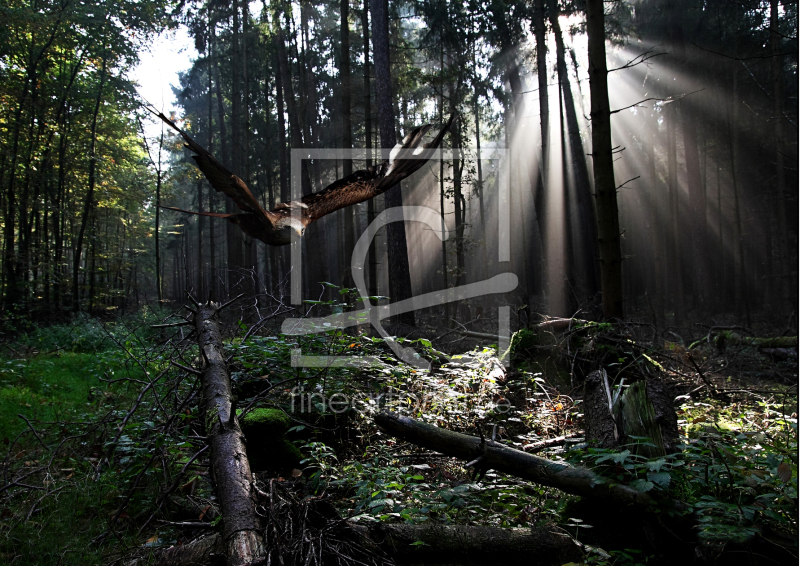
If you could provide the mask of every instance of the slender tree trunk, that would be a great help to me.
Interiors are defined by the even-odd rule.
[[[670,248],[671,253],[669,260],[671,265],[672,279],[672,299],[675,322],[680,324],[685,318],[685,304],[683,269],[681,262],[681,243],[680,214],[681,206],[678,181],[677,156],[677,142],[676,129],[678,121],[677,109],[674,105],[666,110],[668,166],[668,192],[669,196],[671,225]]]
[[[580,246],[576,255],[580,260],[580,273],[585,281],[587,298],[594,297],[599,290],[597,274],[597,247],[598,235],[596,228],[595,215],[591,201],[591,187],[580,130],[565,57],[565,49],[559,21],[559,13],[555,1],[551,0],[549,15],[556,43],[557,72],[559,77],[560,88],[564,98],[564,115],[567,126],[573,177],[575,181],[574,194],[575,206],[577,210],[580,239]]]
[[[590,87],[591,95],[592,151],[597,211],[598,234],[600,255],[601,287],[604,315],[607,319],[624,318],[622,284],[622,261],[620,243],[620,232],[613,161],[610,114],[607,80],[608,71],[606,62],[604,16],[604,5],[602,0],[586,0]]]
[[[216,252],[215,223],[212,219],[209,223],[209,264],[207,274],[207,282],[208,296],[218,300],[219,297],[219,291],[217,287],[216,268]],[[213,102],[212,77],[213,65],[211,59],[213,51],[212,50],[213,27],[216,23],[212,20],[209,24],[209,47],[208,90],[208,105],[207,110],[208,122],[207,147],[209,152],[213,152]],[[214,212],[215,191],[210,183],[206,183],[208,192],[208,206],[209,212]]]
[[[770,40],[773,108],[772,109],[773,143],[772,151],[775,161],[775,177],[774,192],[776,223],[779,244],[777,257],[778,267],[778,296],[780,305],[793,305],[796,312],[797,300],[796,293],[791,293],[789,289],[797,289],[797,285],[792,285],[795,279],[792,275],[797,256],[789,253],[787,222],[786,187],[783,146],[783,101],[784,97],[782,80],[783,68],[783,60],[779,30],[779,0],[770,0]]]
[[[364,0],[363,8],[361,17],[364,43],[363,47],[364,57],[364,75],[363,79],[364,85],[365,146],[367,154],[365,166],[368,170],[372,165],[372,125],[370,66],[369,46],[370,42],[369,27],[369,0]],[[369,249],[368,260],[368,285],[370,296],[378,296],[377,275],[377,264],[376,245],[372,244]],[[370,225],[375,220],[375,200],[370,198],[367,202],[367,224]]]
[[[738,87],[738,76],[734,70],[733,81],[732,113],[729,122],[729,146],[733,195],[734,199],[734,268],[735,290],[735,303],[738,314],[744,312],[747,325],[750,326],[750,309],[746,276],[744,265],[744,251],[739,193],[737,174],[738,138],[738,98],[739,94]]]
[[[396,140],[389,55],[388,12],[388,0],[371,0],[371,9],[373,25],[373,43],[375,74],[382,152],[386,152],[393,148]],[[405,228],[405,223],[393,222],[386,227],[387,233],[390,293],[393,302],[411,298],[412,294]],[[385,193],[386,208],[403,206],[402,189],[399,184]],[[412,310],[397,317],[398,321],[411,326],[415,326],[415,316]]]
[[[242,4],[242,32],[240,38],[240,49],[242,64],[242,108],[240,112],[240,132],[241,170],[244,176],[244,182],[249,185],[251,183],[250,170],[250,84],[248,70],[249,14],[249,3],[245,0]],[[247,293],[253,297],[257,291],[257,259],[255,252],[257,248],[252,237],[242,232],[239,236],[243,246],[243,266],[247,268],[252,276],[246,277],[245,288]]]
[[[488,275],[488,258],[486,242],[486,227],[484,193],[484,183],[482,162],[481,141],[481,113],[478,88],[477,62],[476,47],[478,33],[471,24],[471,30],[473,34],[472,61],[473,68],[472,73],[475,86],[473,94],[473,110],[475,123],[476,155],[477,183],[476,181],[475,186],[478,198],[480,224],[481,276],[487,279]]]
[[[465,200],[463,195],[461,182],[463,163],[461,152],[461,127],[458,121],[451,129],[451,135],[453,150],[452,166],[453,170],[453,187],[454,201],[456,261],[456,287],[464,284],[466,280],[464,245],[465,213]],[[450,114],[456,113],[456,104],[460,98],[460,84],[451,90],[450,103]]]
[[[278,157],[280,184],[280,201],[287,204],[291,199],[290,194],[286,142],[286,127],[284,111],[284,101],[283,74],[280,70],[281,66],[276,52],[275,68],[279,70],[275,73],[276,89],[276,101],[278,120]]]
[[[302,131],[300,125],[298,110],[290,75],[288,58],[286,48],[286,43],[283,29],[279,27],[276,40],[281,78],[285,104],[286,102],[289,118],[292,142],[292,147],[298,149],[303,147]],[[307,169],[307,160],[303,160],[303,164],[301,182],[303,195],[310,194],[311,190],[310,178]],[[302,172],[293,172],[294,175]],[[276,25],[280,25],[279,20]]]
[[[561,194],[562,198],[560,205],[563,209],[563,218],[565,225],[563,232],[564,241],[563,246],[563,274],[559,274],[563,279],[563,284],[565,288],[564,304],[565,312],[559,314],[567,315],[579,308],[579,301],[575,300],[574,292],[576,271],[575,258],[575,235],[580,223],[576,221],[575,211],[577,208],[574,197],[579,190],[576,180],[577,176],[569,165],[570,150],[567,145],[570,134],[565,122],[565,116],[566,112],[564,98],[563,75],[559,72],[558,77],[559,107],[559,134],[562,170],[561,175],[562,180]]]
[[[446,229],[446,225],[445,202],[446,202],[445,189],[444,159],[439,159],[439,181],[441,226],[441,230],[444,235]],[[444,93],[444,43],[442,42],[440,46],[440,68],[441,78],[439,108],[439,122],[443,123]],[[441,243],[443,289],[448,289],[448,270],[447,247],[447,242],[443,239]],[[450,322],[450,303],[444,303],[444,315],[446,324],[449,326]]]
[[[351,94],[350,38],[349,17],[349,0],[341,0],[341,23],[340,27],[341,43],[340,69],[342,96],[342,143],[344,149],[352,149]],[[357,206],[351,206],[343,209],[344,221],[344,239],[343,243],[345,261],[343,267],[345,275],[343,279],[343,285],[347,287],[353,287],[349,266],[350,255],[355,245],[355,235],[354,218],[358,210]],[[352,159],[343,159],[342,177],[346,177],[353,173]]]
[[[231,59],[229,63],[231,67],[231,105],[230,140],[221,139],[223,145],[230,144],[230,155],[231,160],[228,164],[236,175],[245,176],[241,131],[241,99],[242,95],[241,76],[241,55],[240,44],[241,38],[238,0],[234,0],[232,15],[232,34]],[[230,270],[245,267],[245,258],[243,248],[243,234],[234,223],[226,222],[227,262],[227,268],[228,292],[235,294],[242,291],[232,289],[233,275]],[[225,198],[225,213],[236,213],[238,209],[230,198]]]
[[[698,149],[697,116],[692,103],[692,96],[687,96],[676,103],[677,108],[673,112],[680,114],[680,119],[687,176],[688,204],[686,216],[690,241],[687,254],[681,254],[681,270],[687,270],[690,276],[684,279],[684,285],[690,289],[692,294],[692,304],[696,307],[703,302],[706,284],[705,277],[706,261],[701,219],[702,195],[700,162]],[[690,76],[692,67],[687,55],[680,13],[673,9],[671,29],[671,40],[675,47],[675,57],[681,72]],[[694,84],[684,79],[683,86],[685,93],[694,90]]]
[[[662,219],[661,195],[663,191],[660,187],[657,170],[655,149],[658,136],[658,121],[654,119],[650,124],[652,133],[646,150],[649,168],[648,175],[651,198],[648,207],[651,211],[651,225],[649,230],[653,249],[654,273],[654,295],[651,299],[654,310],[654,323],[659,330],[664,327],[664,299],[665,287],[664,282],[665,272],[664,268],[665,260],[665,232]]]
[[[157,298],[160,306],[163,301],[162,268],[161,264],[160,247],[160,200],[162,176],[161,163],[161,154],[163,146],[164,132],[164,128],[162,123],[162,129],[159,144],[159,153],[157,171],[155,220],[154,235],[155,259],[156,284],[157,290]]]
[[[214,73],[215,92],[217,101],[217,111],[219,131],[220,148],[223,164],[230,164],[229,150],[226,121],[225,116],[224,102],[220,77],[219,58],[219,52],[218,57],[215,62]],[[223,232],[225,236],[222,249],[229,248],[228,241],[231,237],[231,225],[226,222],[226,226]],[[222,295],[224,290],[215,282],[215,288],[220,296]],[[225,210],[227,213],[230,207],[229,199],[225,198]],[[216,47],[215,37],[212,27],[211,42]],[[227,280],[227,271],[222,281],[225,287]],[[226,264],[223,254],[222,259],[222,265]],[[217,278],[215,273],[215,281]]]
[[[536,9],[533,20],[536,45],[538,92],[541,130],[541,155],[539,160],[538,183],[534,196],[534,206],[536,213],[543,254],[542,264],[547,266],[547,224],[547,216],[545,212],[545,194],[549,187],[548,169],[549,161],[550,121],[549,96],[547,62],[547,45],[545,25],[545,9],[543,0],[536,0]]]
[[[88,180],[89,184],[84,204],[80,228],[75,247],[73,263],[73,309],[76,311],[80,310],[80,297],[79,292],[80,288],[78,278],[84,238],[86,229],[94,204],[94,190],[96,179],[96,159],[97,122],[107,71],[107,64],[106,55],[103,55],[99,84],[95,102],[95,107],[92,120]],[[158,219],[158,208],[156,208],[156,216]]]

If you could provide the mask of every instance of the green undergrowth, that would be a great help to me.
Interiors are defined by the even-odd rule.
[[[260,478],[294,482],[308,496],[328,498],[341,514],[357,522],[435,523],[527,527],[557,524],[580,541],[593,526],[572,514],[573,496],[492,471],[477,477],[460,461],[402,442],[379,431],[371,418],[381,410],[391,410],[448,429],[489,438],[515,448],[582,431],[580,393],[568,390],[569,376],[553,374],[530,362],[541,342],[527,344],[533,354],[514,357],[511,374],[491,346],[447,357],[425,339],[397,340],[433,363],[430,372],[399,362],[381,338],[330,330],[311,336],[259,335],[226,340],[235,397],[252,462],[268,470],[276,439],[290,443],[291,466],[258,474]],[[198,535],[158,521],[207,521],[211,530],[220,528],[211,517],[215,503],[209,478],[207,452],[190,462],[205,445],[196,395],[198,376],[169,365],[170,357],[186,367],[197,363],[197,347],[170,334],[148,331],[128,320],[101,327],[107,337],[100,340],[94,320],[84,327],[28,333],[28,352],[0,359],[0,438],[23,434],[7,453],[9,470],[18,475],[45,465],[48,473],[35,473],[25,480],[53,491],[38,504],[39,490],[12,489],[0,505],[0,564],[99,564],[132,552],[140,555]],[[694,397],[678,410],[684,445],[680,453],[651,461],[638,456],[629,446],[617,452],[586,447],[579,438],[539,451],[538,455],[592,468],[607,480],[653,494],[657,501],[680,500],[698,526],[695,532],[711,546],[747,542],[755,537],[797,534],[797,404],[768,394],[725,403]],[[629,359],[602,349],[605,343],[584,333],[607,332],[607,328],[576,329],[571,348],[581,356],[599,355],[609,369],[653,371],[657,365],[624,339],[615,344]],[[588,564],[645,564],[649,558],[636,549],[610,548],[585,557]],[[366,362],[352,367],[294,367],[296,356],[359,356]],[[59,439],[80,435],[49,464]],[[27,416],[40,433],[44,448],[16,413]],[[175,487],[168,502],[158,499],[169,486]],[[203,504],[182,512],[190,497]],[[657,512],[677,513],[666,504]],[[151,378],[157,381],[140,397]]]
[[[113,379],[126,370],[124,360],[115,352],[105,351],[91,354],[70,352],[45,355],[41,354],[31,359],[0,359],[0,438],[12,438],[27,426],[19,414],[32,421],[45,421],[76,420],[80,415],[93,414],[117,400],[120,395],[124,395],[130,388],[109,386],[99,378]]]
[[[620,451],[579,446],[567,454],[568,460],[575,464],[589,467],[609,481],[624,483],[639,491],[651,493],[664,513],[694,516],[698,538],[707,544],[720,550],[730,543],[747,543],[756,537],[777,535],[786,540],[796,540],[798,529],[798,426],[796,413],[788,412],[785,404],[760,402],[753,406],[729,405],[696,402],[685,404],[679,411],[685,435],[679,452],[658,458],[648,459],[636,454],[633,444]],[[635,444],[652,444],[649,439],[633,437]],[[680,501],[684,506],[675,508],[673,501]]]
[[[186,460],[189,447],[177,436],[159,435],[153,412],[154,398],[140,398],[140,412],[125,420],[132,403],[139,398],[142,384],[161,375],[151,391],[162,397],[167,390],[167,358],[156,347],[151,330],[143,326],[157,321],[148,314],[105,323],[83,316],[70,324],[44,328],[29,327],[12,342],[6,342],[0,362],[0,435],[3,478],[14,478],[23,485],[5,490],[0,501],[0,564],[30,565],[57,564],[106,564],[110,549],[102,536],[116,515],[114,541],[121,548],[138,547],[134,518],[148,511],[157,497],[158,481],[153,478],[165,476],[162,464],[152,459],[154,446],[167,446],[177,464]]]

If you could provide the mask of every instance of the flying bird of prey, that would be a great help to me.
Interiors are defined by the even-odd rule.
[[[336,181],[319,192],[304,197],[299,201],[278,204],[270,211],[263,210],[244,182],[225,168],[219,161],[162,113],[156,113],[160,118],[180,134],[189,149],[195,153],[193,157],[197,165],[216,191],[223,193],[232,199],[242,212],[231,214],[187,211],[171,207],[161,207],[181,212],[225,219],[239,226],[243,233],[273,246],[290,244],[292,234],[303,235],[306,227],[318,219],[339,209],[368,200],[385,192],[422,167],[440,144],[444,135],[457,115],[453,115],[430,142],[423,144],[423,138],[433,125],[425,125],[414,129],[391,151],[389,159],[367,169],[357,171],[346,177]]]

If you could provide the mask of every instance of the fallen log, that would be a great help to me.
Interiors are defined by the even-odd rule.
[[[159,566],[215,566],[224,564],[222,543],[219,534],[214,534],[196,540],[190,543],[153,552],[151,556],[146,556],[128,563],[127,566],[142,566],[146,565]]]
[[[259,559],[264,549],[261,528],[255,507],[255,495],[252,476],[244,444],[244,439],[232,401],[229,369],[225,361],[218,321],[219,304],[210,302],[198,307],[194,319],[203,366],[200,377],[203,395],[205,431],[211,448],[211,466],[222,518],[225,561],[228,566],[243,566]]]
[[[564,492],[585,497],[600,498],[640,507],[647,506],[653,502],[653,497],[625,485],[609,482],[588,469],[575,467],[563,462],[555,462],[484,439],[444,429],[393,413],[382,412],[375,417],[376,424],[387,433],[406,441],[450,456],[469,461],[478,469],[492,469],[543,485],[557,488]]]
[[[715,340],[718,349],[723,350],[727,344],[749,346],[760,348],[798,348],[798,336],[786,336],[759,338],[743,336],[737,333],[726,331],[718,334]]]
[[[587,324],[583,319],[563,318],[553,318],[534,325],[529,328],[533,331],[550,332],[556,333],[565,331],[578,324]],[[457,332],[465,336],[474,338],[492,340],[497,341],[499,336],[495,334],[464,330],[458,330]],[[550,348],[553,346],[540,346],[543,348]]]
[[[426,565],[459,563],[480,564],[526,564],[538,566],[554,566],[580,560],[583,554],[581,545],[558,527],[506,528],[484,526],[448,525],[430,523],[418,525],[378,523],[370,526],[347,522],[347,526],[361,536],[369,546],[389,556],[398,564],[412,563],[417,565],[422,559]],[[221,539],[219,534],[213,534],[183,546],[174,547],[154,553],[150,563],[143,559],[128,566],[136,566],[148,563],[157,566],[211,566],[219,563]]]
[[[559,565],[579,561],[583,554],[581,545],[563,531],[545,527],[523,528],[504,528],[485,526],[448,525],[428,523],[416,525],[379,523],[371,526],[356,525],[352,527],[365,536],[393,558],[398,564],[411,563],[419,564],[422,559],[425,564],[523,564],[541,566]]]

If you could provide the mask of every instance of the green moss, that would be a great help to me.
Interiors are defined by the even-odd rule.
[[[259,408],[252,411],[240,420],[240,425],[247,441],[247,451],[252,471],[275,470],[287,470],[297,466],[303,457],[299,450],[285,437],[286,432],[291,424],[290,420],[284,412],[278,409]]]
[[[530,355],[535,346],[540,345],[540,336],[536,333],[528,329],[521,329],[513,334],[510,341],[509,348],[501,354],[500,359],[503,360],[510,356],[512,359]]]
[[[240,420],[240,424],[246,435],[248,430],[256,434],[270,435],[271,434],[283,435],[288,429],[290,425],[290,421],[287,415],[282,411],[278,409],[258,408],[248,413],[244,418]]]

